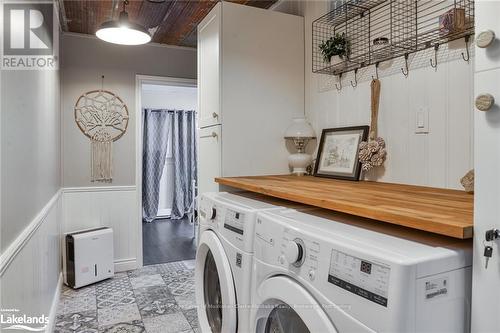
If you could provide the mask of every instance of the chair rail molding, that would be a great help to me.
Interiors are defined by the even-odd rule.
[[[62,189],[59,189],[48,202],[41,210],[32,220],[28,225],[0,256],[0,277],[3,275],[9,266],[15,258],[22,250],[31,239],[43,223],[51,210],[53,208],[60,198],[62,193]]]
[[[134,185],[128,185],[126,186],[111,186],[81,187],[68,187],[62,188],[62,192],[65,193],[89,192],[96,192],[117,191],[134,191],[138,188]]]

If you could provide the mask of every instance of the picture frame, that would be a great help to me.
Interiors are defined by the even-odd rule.
[[[362,141],[366,141],[368,137],[369,126],[366,125],[362,126],[358,126],[323,129],[318,150],[313,176],[355,181],[359,181],[361,170],[361,164],[358,159],[359,149],[359,145]]]

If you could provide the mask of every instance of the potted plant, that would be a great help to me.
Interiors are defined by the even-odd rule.
[[[339,32],[325,41],[323,41],[319,47],[323,56],[324,61],[333,65],[340,63],[346,59],[349,55],[349,43],[344,33],[340,34]]]

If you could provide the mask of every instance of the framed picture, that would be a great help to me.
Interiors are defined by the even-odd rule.
[[[369,130],[369,126],[357,126],[353,127],[348,127],[327,129],[323,129],[319,146],[314,173],[314,176],[358,181],[361,173],[361,165],[358,159],[358,148],[360,143],[367,140]]]

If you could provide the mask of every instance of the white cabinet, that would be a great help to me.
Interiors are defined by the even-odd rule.
[[[220,18],[221,12],[221,6],[217,5],[198,26],[198,80],[199,98],[198,102],[199,108],[199,124],[200,128],[219,124],[221,119],[220,110],[220,54],[221,22]]]
[[[203,193],[202,184],[211,184],[213,180],[213,173],[203,170],[204,166],[216,164],[205,159],[220,158],[220,173],[215,176],[233,176],[275,174],[284,174],[289,172],[287,158],[289,154],[286,149],[283,134],[293,117],[301,116],[304,112],[304,24],[302,17],[226,2],[219,2],[198,26],[198,62],[199,126],[203,129],[220,126],[219,153],[214,153],[215,146],[208,146],[200,137],[199,152],[199,175],[200,193]]]
[[[199,130],[198,153],[198,189],[199,193],[218,191],[218,187],[214,180],[215,177],[219,177],[221,174],[221,126],[218,125],[205,128]]]

